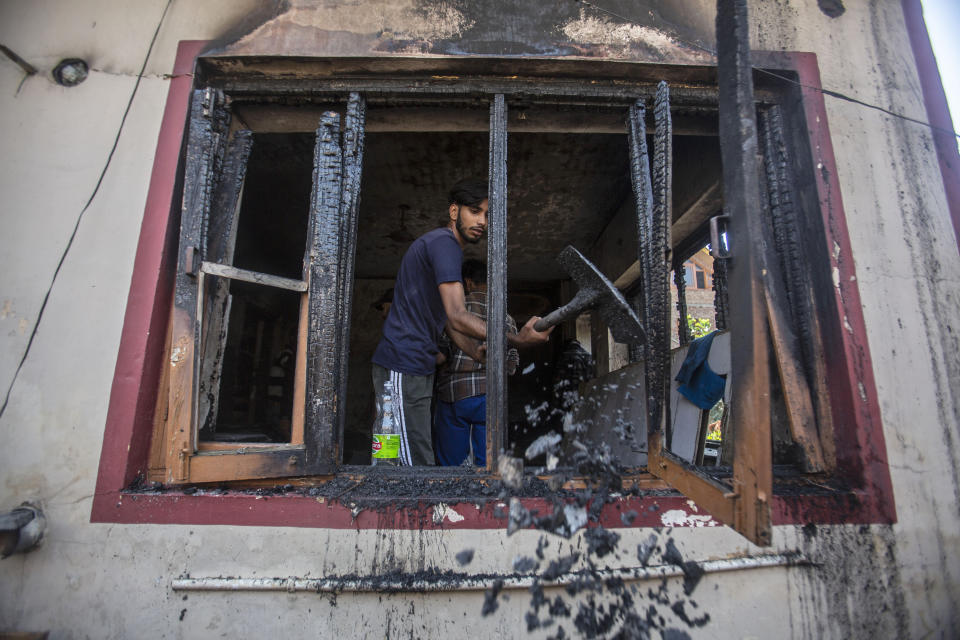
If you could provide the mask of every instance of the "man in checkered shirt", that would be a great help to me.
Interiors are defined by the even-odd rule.
[[[447,362],[441,369],[438,376],[438,399],[435,412],[434,435],[434,449],[438,464],[444,466],[457,466],[467,460],[472,448],[475,465],[486,466],[486,365],[473,359],[460,349],[444,334],[441,340],[441,353],[446,346]],[[464,262],[462,268],[466,310],[482,318],[486,318],[486,265],[478,260],[472,259]],[[516,348],[508,348],[506,370],[507,375],[513,375],[519,366],[519,356]],[[508,314],[506,319],[508,335],[517,333],[516,323]]]

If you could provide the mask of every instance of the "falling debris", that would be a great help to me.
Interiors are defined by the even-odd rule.
[[[500,456],[498,463],[498,470],[503,484],[507,487],[513,489],[520,489],[523,484],[523,463],[522,459],[508,456]]]
[[[607,530],[602,527],[595,527],[587,530],[584,537],[587,541],[589,554],[601,558],[609,554],[614,551],[620,539],[620,535],[612,531]]]
[[[497,598],[503,588],[504,584],[503,579],[496,579],[490,589],[485,590],[485,596],[483,606],[480,614],[485,617],[495,612],[499,605]]]
[[[474,554],[474,549],[470,548],[471,549],[465,549],[457,553],[455,557],[460,566],[464,566],[469,564],[473,560]]]
[[[655,534],[650,534],[646,541],[638,544],[637,553],[638,559],[643,567],[647,567],[650,557],[656,548],[657,542],[657,538]]]
[[[684,593],[688,596],[692,594],[704,574],[703,568],[697,562],[685,562],[675,545],[672,538],[667,541],[663,557],[664,561],[679,567],[682,569],[685,577],[684,582]]]
[[[532,523],[532,518],[529,511],[523,506],[519,498],[514,497],[510,499],[507,533],[508,536],[516,532],[517,530],[529,527]]]
[[[579,553],[575,552],[550,562],[546,570],[541,574],[541,578],[546,581],[552,581],[556,580],[561,576],[569,572],[572,567],[580,557]]]
[[[539,562],[528,556],[517,556],[513,562],[513,568],[515,572],[523,574],[531,573],[539,568]]]
[[[528,446],[524,455],[528,461],[533,459],[545,453],[553,453],[562,439],[561,435],[554,432],[549,433],[539,437]]]

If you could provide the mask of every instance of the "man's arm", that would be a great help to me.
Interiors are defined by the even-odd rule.
[[[466,309],[464,290],[461,282],[446,282],[438,285],[441,298],[447,318],[447,326],[457,332],[476,339],[486,340],[486,322]],[[461,346],[459,342],[454,338],[454,342]],[[450,333],[451,337],[454,337],[454,333]]]
[[[474,360],[481,363],[485,363],[486,350],[485,343],[481,342],[453,329],[448,322],[445,329],[447,334],[456,346],[468,356]]]
[[[517,334],[508,334],[507,337],[508,344],[513,347],[522,348],[539,345],[549,341],[549,335],[555,327],[552,326],[542,332],[534,330],[533,325],[541,318],[538,316],[532,316]]]
[[[459,282],[448,282],[438,285],[441,297],[447,317],[447,326],[468,336],[482,340],[486,340],[486,322],[468,311],[465,306],[463,285]],[[507,340],[510,346],[521,348],[547,343],[554,327],[550,327],[546,331],[538,332],[533,328],[533,324],[541,318],[533,315],[517,334],[507,334]]]

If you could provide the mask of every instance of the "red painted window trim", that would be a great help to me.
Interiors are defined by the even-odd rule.
[[[216,524],[334,528],[413,528],[502,529],[507,525],[494,500],[478,506],[471,503],[451,504],[458,517],[442,518],[442,511],[424,500],[415,507],[398,507],[392,511],[362,511],[357,514],[341,503],[296,493],[267,496],[236,492],[215,495],[201,491],[189,494],[177,489],[161,493],[125,491],[146,470],[170,306],[176,244],[178,240],[178,170],[187,118],[194,63],[206,42],[182,41],[179,47],[160,132],[135,262],[112,389],[91,516],[92,522],[178,524]],[[830,258],[840,275],[840,287],[836,290],[837,308],[852,331],[843,332],[843,356],[830,358],[830,376],[837,393],[832,405],[838,424],[853,424],[838,436],[837,447],[842,465],[855,470],[852,492],[841,496],[775,496],[772,503],[773,524],[895,522],[896,515],[875,385],[822,94],[812,89],[802,90],[815,165],[822,168],[815,172],[828,247],[840,246],[840,252]],[[637,511],[633,526],[715,526],[719,523],[680,495],[632,497],[605,506],[600,521],[604,526],[620,527],[620,512]],[[757,53],[757,59],[770,66],[797,71],[802,84],[820,86],[818,65],[813,53]],[[552,508],[546,500],[529,498],[523,504],[544,514]]]

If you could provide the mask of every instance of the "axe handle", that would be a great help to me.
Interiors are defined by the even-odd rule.
[[[532,327],[537,331],[543,331],[564,321],[577,315],[594,302],[596,297],[595,293],[587,290],[582,290],[568,303],[558,308],[536,322]]]

